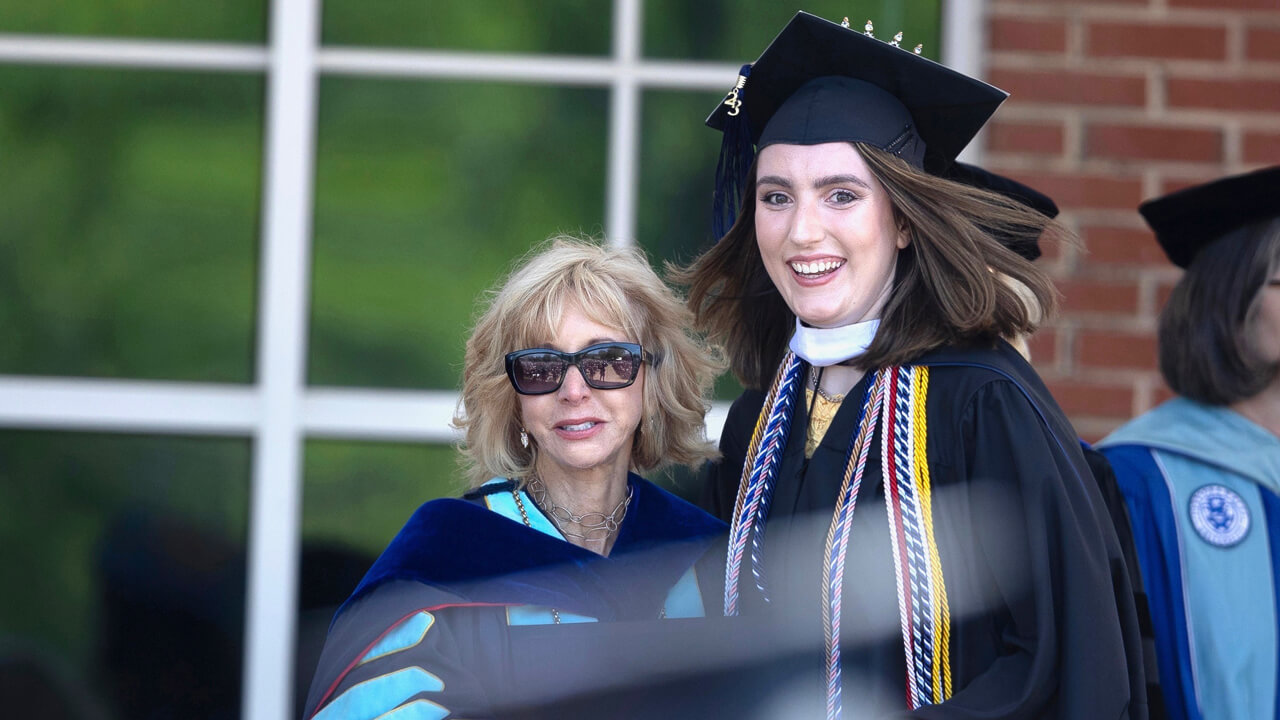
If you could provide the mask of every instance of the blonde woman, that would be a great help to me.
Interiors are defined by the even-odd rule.
[[[613,628],[675,623],[719,610],[714,590],[704,594],[704,582],[719,582],[718,556],[706,551],[725,525],[635,474],[671,462],[695,465],[715,455],[702,426],[716,363],[687,333],[689,314],[639,252],[560,237],[531,255],[491,297],[467,344],[460,410],[454,422],[466,435],[461,449],[472,488],[462,499],[434,500],[420,507],[335,617],[311,692],[306,717],[389,717],[396,710],[413,717],[500,717],[571,693],[611,663],[587,648],[617,648]]]

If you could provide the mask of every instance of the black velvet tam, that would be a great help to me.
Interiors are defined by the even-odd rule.
[[[1004,91],[934,62],[909,50],[863,34],[863,30],[835,23],[799,11],[751,67],[744,86],[736,94],[743,104],[739,114],[731,117],[732,106],[721,103],[706,121],[709,126],[724,131],[731,120],[747,115],[751,141],[762,147],[771,143],[814,144],[838,141],[863,141],[902,156],[918,167],[924,162],[939,169],[955,158],[1008,95]]]
[[[1280,217],[1280,165],[1249,173],[1233,176],[1178,191],[1143,203],[1138,209],[1155,233],[1157,240],[1173,264],[1187,268],[1200,249],[1236,229],[1267,219]]]
[[[942,175],[948,179],[998,193],[1031,209],[1051,219],[1058,215],[1059,209],[1051,198],[1028,186],[1012,179],[971,164],[956,162]],[[999,237],[1002,244],[1028,260],[1034,261],[1041,256],[1038,240],[1030,240],[1025,237],[1015,237]]]

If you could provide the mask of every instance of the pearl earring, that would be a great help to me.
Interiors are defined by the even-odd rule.
[[[523,447],[527,449],[529,446],[529,440],[528,435],[525,429],[521,428],[520,433],[520,441]]]

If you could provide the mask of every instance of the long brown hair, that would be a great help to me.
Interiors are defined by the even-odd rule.
[[[990,346],[999,338],[1029,334],[1056,306],[1057,292],[1045,272],[1003,245],[1001,241],[1034,241],[1043,235],[1066,237],[1065,230],[1044,216],[1002,195],[926,174],[884,151],[861,143],[853,143],[890,199],[897,223],[909,234],[910,244],[898,254],[893,290],[881,315],[880,329],[858,363],[867,369],[908,363],[929,351],[946,345]],[[684,268],[668,268],[673,280],[688,287],[688,303],[698,327],[723,346],[735,376],[744,386],[763,390],[771,381],[793,331],[794,316],[770,280],[759,253],[755,231],[755,170],[752,166],[738,219],[725,237]],[[1032,304],[1021,296],[1016,284],[1024,286]]]

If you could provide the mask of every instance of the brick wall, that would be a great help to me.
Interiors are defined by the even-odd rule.
[[[1064,296],[1062,312],[1032,340],[1033,361],[1085,439],[1096,440],[1133,415],[1141,413],[1169,396],[1156,368],[1155,320],[1180,271],[1168,263],[1135,209],[1140,201],[1187,185],[1280,162],[1280,0],[989,0],[987,7],[987,80],[1012,93],[986,134],[986,164],[1052,196],[1062,209],[1061,220],[1079,236],[1080,245],[1046,248],[1045,262]]]

